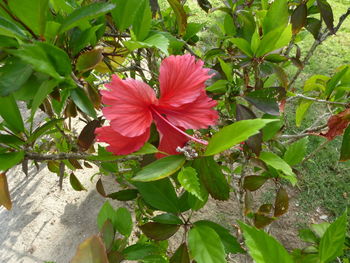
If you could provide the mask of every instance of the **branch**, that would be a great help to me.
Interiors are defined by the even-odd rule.
[[[25,158],[30,160],[39,161],[62,160],[73,159],[86,160],[90,161],[94,161],[96,160],[91,160],[92,157],[95,157],[95,155],[88,154],[84,153],[69,153],[49,154],[44,154],[33,152],[26,152],[25,154]],[[116,161],[121,162],[131,160],[137,160],[141,158],[138,156],[129,156],[127,157],[121,158],[116,160]],[[110,160],[105,160],[107,161],[99,161],[102,162],[110,162]]]
[[[317,39],[316,38],[312,46],[308,52],[302,63],[305,66],[309,61],[318,46],[322,43],[330,36],[337,33],[342,25],[346,19],[350,14],[350,8],[348,8],[347,12],[340,17],[337,25],[334,29],[334,32],[330,32],[330,31],[326,29],[323,33],[319,35]],[[289,84],[289,88],[293,86],[301,73],[303,70],[303,68],[299,68]]]
[[[349,105],[349,103],[341,102],[330,101],[326,100],[320,99],[315,98],[306,96],[301,94],[296,94],[295,96],[291,97],[286,101],[289,101],[297,98],[301,98],[303,99],[317,102],[322,103],[337,105],[341,106],[345,106]]]

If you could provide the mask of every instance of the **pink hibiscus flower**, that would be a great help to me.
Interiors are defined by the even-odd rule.
[[[160,136],[159,150],[171,155],[178,154],[177,147],[182,147],[190,140],[204,144],[208,142],[193,137],[185,133],[185,129],[200,129],[215,124],[218,118],[218,113],[213,108],[218,103],[206,95],[205,88],[205,81],[211,77],[208,73],[209,69],[203,68],[203,62],[189,55],[171,56],[161,62],[159,79],[160,85],[160,98],[158,99],[153,89],[144,82],[132,79],[121,80],[117,75],[112,75],[112,82],[104,86],[108,89],[101,91],[103,104],[109,105],[102,110],[105,117],[110,121],[110,125],[96,129],[97,141],[109,143],[107,150],[117,155],[125,155],[139,150],[149,138],[151,125],[154,120]],[[157,158],[165,156],[158,153]]]

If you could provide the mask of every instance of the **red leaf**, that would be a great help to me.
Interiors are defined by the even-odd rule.
[[[320,133],[320,135],[325,137],[329,140],[333,140],[336,136],[341,135],[342,135],[345,129],[346,129],[350,122],[350,108],[349,108],[338,114],[331,116],[329,120],[328,121],[328,129],[327,133]]]

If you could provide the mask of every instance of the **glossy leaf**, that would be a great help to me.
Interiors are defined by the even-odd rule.
[[[214,199],[219,200],[227,200],[229,197],[229,191],[230,191],[228,183],[224,174],[222,173],[221,168],[214,160],[212,157],[203,157],[194,161],[193,167],[196,169],[201,181],[205,186],[207,190]]]
[[[78,178],[77,178],[73,172],[70,175],[70,183],[73,189],[77,191],[86,191],[86,189],[81,183]]]
[[[205,220],[202,220],[195,222],[194,225],[199,226],[207,226],[213,229],[219,236],[221,241],[224,246],[226,253],[245,253],[245,252],[240,245],[236,238],[237,237],[232,236],[229,230],[218,224],[211,221]]]
[[[350,67],[346,66],[341,70],[336,73],[327,83],[325,93],[324,91],[324,95],[328,98],[336,88],[336,87],[345,75],[346,74],[349,72],[350,72]]]
[[[243,231],[243,234],[245,239],[245,243],[249,249],[249,253],[256,263],[292,263],[294,262],[291,257],[283,246],[277,241],[262,230],[257,229],[240,222],[240,226]]]
[[[291,18],[291,22],[292,26],[293,34],[298,34],[302,28],[306,25],[307,21],[307,5],[304,2],[297,6],[297,7],[293,12]]]
[[[26,34],[25,33],[21,28],[11,21],[3,17],[0,17],[0,35],[3,35],[13,37],[17,37],[21,39],[23,39],[27,38]]]
[[[346,161],[350,159],[350,126],[348,126],[345,131],[343,137],[340,156],[340,161]]]
[[[243,188],[248,190],[251,191],[255,191],[259,189],[268,179],[268,177],[262,176],[245,176],[244,179]]]
[[[106,220],[101,230],[101,237],[103,241],[107,251],[109,251],[113,244],[114,239],[115,235],[115,231],[112,223],[111,220]]]
[[[190,193],[197,197],[198,199],[202,200],[199,180],[197,176],[197,171],[191,167],[183,167],[178,174],[178,180],[183,188]]]
[[[307,24],[306,29],[313,35],[314,39],[318,39],[320,31],[322,24],[320,20],[315,18],[307,18]]]
[[[31,118],[32,120],[34,116],[39,107],[43,102],[46,98],[53,90],[57,85],[57,81],[52,79],[51,80],[47,80],[43,82],[40,86],[33,99],[31,110]]]
[[[141,48],[156,48],[160,50],[167,55],[168,55],[169,40],[163,35],[158,33],[159,34],[154,34],[150,36],[141,42],[142,41],[125,41],[123,42],[126,47],[131,51]]]
[[[9,6],[14,15],[30,28],[35,33],[41,36],[45,35],[44,34],[47,20],[47,15],[49,8],[49,0],[33,0],[29,1],[15,0],[9,0],[8,3]]]
[[[142,155],[158,153],[158,149],[153,145],[149,143],[145,143],[145,144],[141,149],[136,152],[133,153],[133,155]]]
[[[115,0],[111,1],[115,4],[116,8],[113,9],[111,13],[116,25],[121,32],[128,28],[133,22],[136,13],[142,5],[142,1],[138,0],[130,0],[126,1],[122,0]]]
[[[321,239],[319,247],[319,258],[321,263],[325,263],[330,262],[343,254],[344,245],[347,229],[347,210],[340,217],[329,226],[324,234]]]
[[[101,230],[105,222],[109,219],[113,224],[115,227],[115,211],[108,201],[106,201],[101,208],[98,214],[97,219],[97,224],[99,229]]]
[[[276,28],[276,21],[278,21],[279,26],[286,26],[288,22],[289,18],[288,7],[288,0],[280,0],[278,1],[274,1],[271,5],[263,21],[263,22],[262,26],[264,34],[266,34]]]
[[[245,54],[249,57],[253,57],[253,51],[251,50],[251,46],[249,42],[246,40],[242,38],[233,38],[229,40],[234,44]]]
[[[71,97],[78,108],[88,115],[94,118],[95,119],[97,119],[97,116],[93,105],[85,93],[83,89],[79,88],[76,88],[70,91],[70,93]]]
[[[52,119],[36,129],[33,132],[29,137],[27,141],[28,143],[32,143],[36,141],[38,138],[46,133],[47,133],[59,123],[63,121],[63,119]]]
[[[173,255],[170,259],[169,263],[190,263],[190,259],[187,246],[186,243],[182,243],[177,249]]]
[[[298,106],[296,110],[296,116],[295,114],[296,122],[296,126],[299,127],[300,127],[301,123],[305,116],[307,112],[310,107],[314,102],[312,101],[306,100],[302,100],[300,104]]]
[[[95,132],[94,132],[96,128],[101,126],[101,124],[100,120],[92,120],[92,121],[86,124],[86,125],[81,132],[78,137],[78,139],[77,143],[81,151],[86,151],[90,148],[94,141],[95,137]]]
[[[14,98],[13,95],[9,95],[11,96],[4,97],[0,97],[0,106],[1,104],[0,111],[0,116],[2,117],[6,124],[10,129],[12,131],[16,133],[20,132],[24,132],[25,130],[21,114]]]
[[[32,44],[25,44],[21,45],[21,48],[15,51],[12,51],[13,54],[32,66],[36,71],[44,73],[49,75],[58,80],[63,80],[62,76],[67,76],[71,74],[72,69],[70,59],[65,51],[51,44],[43,42],[35,42]]]
[[[178,27],[178,32],[181,36],[182,35],[185,33],[187,25],[187,15],[182,5],[180,0],[167,0],[174,12],[176,16]]]
[[[158,223],[165,224],[182,225],[183,223],[181,219],[177,216],[173,214],[169,213],[164,213],[166,214],[161,214],[156,216],[152,218],[153,221]]]
[[[23,160],[25,155],[24,151],[20,151],[18,152],[12,152],[4,153],[0,153],[0,171],[4,171],[11,168],[19,163]]]
[[[250,137],[258,133],[260,129],[264,127],[265,125],[276,120],[258,119],[252,120],[245,120],[239,121],[223,128],[219,132],[215,134],[209,142],[209,144],[205,153],[206,156],[213,155],[219,153],[232,147],[233,146],[238,144],[246,140]]]
[[[76,71],[77,69],[80,73],[84,73],[85,72],[93,69],[102,61],[103,57],[102,53],[103,49],[92,49],[94,50],[84,52],[78,57],[76,65]]]
[[[124,190],[120,190],[120,191],[109,194],[106,196],[108,197],[115,200],[122,201],[128,201],[132,200],[136,198],[138,194],[138,191],[135,189],[128,189]]]
[[[144,244],[138,243],[139,244],[132,245],[123,250],[123,256],[128,260],[140,260],[145,258],[150,255],[154,255],[158,253],[159,253],[159,248],[153,245],[148,244]]]
[[[317,4],[319,8],[321,15],[322,18],[325,22],[327,26],[327,27],[331,33],[334,33],[334,18],[332,9],[327,0],[317,0]]]
[[[288,146],[283,158],[287,163],[291,166],[301,163],[306,154],[307,146],[308,142],[308,138],[306,137],[305,137],[293,143]]]
[[[179,200],[175,192],[175,190],[172,184],[168,178],[164,178],[164,179],[152,182],[143,183],[141,182],[135,182],[133,183],[137,188],[144,199],[147,203],[156,209],[163,211],[172,213],[177,214],[180,209]]]
[[[181,155],[171,155],[173,156],[168,156],[160,159],[146,166],[132,178],[135,181],[148,182],[162,179],[171,175],[177,171],[184,165],[185,161],[185,157]]]
[[[277,155],[271,152],[262,152],[259,157],[262,161],[263,161],[268,165],[279,171],[280,171],[289,176],[295,177],[295,175],[292,170],[290,166],[282,159]]]
[[[132,25],[132,29],[136,37],[137,42],[138,41],[142,41],[147,38],[148,35],[151,28],[152,14],[149,1],[147,0],[141,0],[140,6],[138,9],[133,22]]]
[[[7,59],[5,66],[0,67],[0,96],[7,96],[21,88],[23,84],[27,81],[32,73],[32,68],[27,64],[17,58]]]
[[[11,210],[12,206],[12,203],[9,191],[8,186],[7,178],[5,173],[0,173],[0,205],[4,206],[7,210]]]
[[[115,213],[115,218],[113,222],[113,224],[118,231],[120,233],[125,236],[130,236],[132,229],[133,225],[132,224],[132,218],[130,213],[126,208],[120,207],[122,208],[118,208]]]
[[[58,32],[63,33],[68,30],[78,25],[82,22],[90,20],[103,15],[109,12],[115,8],[115,5],[110,3],[97,2],[86,6],[81,7],[76,9],[65,18]]]
[[[204,11],[208,13],[209,11],[212,7],[212,6],[209,0],[197,0],[198,4]]]
[[[288,194],[284,188],[282,186],[278,191],[276,196],[275,205],[274,216],[276,217],[280,216],[284,214],[288,211],[289,205],[289,199]]]
[[[100,237],[96,236],[92,236],[84,241],[84,242],[80,244],[74,257],[71,261],[71,263],[108,263],[108,259],[106,254],[105,247]]]
[[[190,252],[192,256],[196,261],[198,263],[226,263],[224,246],[223,245],[218,234],[211,228],[205,225],[194,226],[189,232],[188,237],[188,243]]]
[[[168,239],[176,233],[179,228],[179,225],[169,224],[165,224],[154,222],[149,222],[139,227],[146,236],[154,240],[159,241],[165,240]]]

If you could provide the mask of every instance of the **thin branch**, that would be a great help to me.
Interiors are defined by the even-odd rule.
[[[33,152],[26,152],[25,154],[25,158],[31,160],[40,161],[61,160],[74,159],[92,161],[96,161],[91,159],[92,158],[96,156],[97,155],[93,155],[84,153],[69,153],[49,154],[44,154]],[[138,156],[129,156],[127,157],[121,158],[116,160],[116,161],[121,162],[131,160],[137,160],[141,158]],[[110,160],[105,160],[107,161],[99,161],[102,162],[110,162]]]
[[[0,3],[0,7],[14,20],[23,26],[35,39],[39,40],[39,38],[26,24],[10,12],[4,5]]]
[[[330,36],[337,33],[346,19],[350,14],[350,8],[348,8],[347,12],[340,17],[337,26],[335,27],[333,33],[326,29],[322,34],[319,35],[319,36],[315,41],[302,62],[304,66],[308,63],[313,54],[318,46],[322,43]],[[299,76],[302,72],[304,68],[299,68],[298,70],[292,79],[288,87],[292,87],[295,83]]]
[[[320,103],[332,104],[334,105],[345,106],[349,105],[349,103],[341,102],[330,101],[326,100],[320,99],[315,98],[306,96],[301,94],[297,94],[294,96],[286,100],[289,101],[290,101],[297,98],[301,98],[307,100],[314,101]]]
[[[303,164],[307,161],[313,157],[325,147],[330,141],[331,140],[327,140],[325,141],[321,144],[319,145],[317,149],[312,152],[305,158],[304,157],[303,161],[300,163]]]

